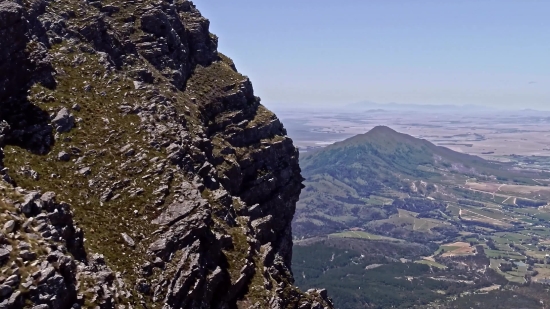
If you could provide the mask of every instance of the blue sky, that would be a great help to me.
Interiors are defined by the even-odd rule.
[[[251,78],[256,92],[267,106],[301,104],[340,106],[365,100],[383,103],[394,102],[420,104],[468,104],[515,108],[550,109],[550,1],[518,0],[339,0],[277,0],[194,0],[197,7],[211,22],[211,31],[220,37],[219,50],[233,59],[239,71]]]

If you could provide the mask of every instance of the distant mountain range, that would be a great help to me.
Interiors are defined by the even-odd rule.
[[[361,102],[353,103],[346,106],[347,109],[364,111],[371,110],[400,111],[434,112],[458,112],[462,113],[481,112],[487,112],[498,111],[501,109],[474,105],[438,105],[418,104],[390,103],[385,103],[385,104],[368,101],[363,101]]]
[[[331,104],[327,105],[307,104],[298,103],[294,104],[270,104],[269,107],[278,113],[285,115],[290,112],[293,116],[297,113],[324,112],[337,113],[353,113],[357,112],[380,113],[410,112],[423,113],[435,113],[440,114],[451,113],[464,115],[484,113],[489,115],[493,115],[537,117],[543,116],[548,118],[550,111],[539,110],[526,108],[521,109],[519,108],[499,108],[475,105],[441,105],[419,104],[397,103],[393,102],[389,103],[378,103],[370,101],[363,101],[349,104]]]

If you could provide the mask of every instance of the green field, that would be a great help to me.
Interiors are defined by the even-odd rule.
[[[502,259],[495,259],[491,258],[490,267],[495,270],[499,273],[503,275],[508,281],[514,282],[522,284],[525,282],[524,277],[524,276],[527,272],[525,268],[526,267],[519,267],[513,271],[503,272],[498,267],[500,263],[506,263],[506,261]]]
[[[461,247],[455,246],[442,246],[440,247],[441,251],[447,252],[452,251],[453,251],[460,248]]]
[[[459,208],[456,204],[448,203],[446,211],[449,212],[454,216],[458,216],[460,211],[460,206]]]
[[[345,231],[347,232],[336,233],[328,235],[330,237],[336,237],[353,238],[357,238],[373,240],[380,240],[399,241],[403,241],[401,240],[393,238],[377,235],[371,233],[360,231]]]
[[[550,213],[539,213],[535,215],[536,218],[541,219],[548,221],[550,221]]]
[[[446,266],[436,262],[428,260],[423,259],[421,260],[415,261],[415,263],[424,264],[434,267],[441,268],[439,269],[444,269],[448,268]]]
[[[531,238],[531,237],[524,234],[511,232],[496,232],[498,233],[494,233],[494,235],[493,239],[498,243],[502,243],[506,244],[511,242],[513,243],[518,242],[518,243]]]
[[[372,195],[370,195],[369,198],[365,199],[365,202],[367,206],[374,205],[372,206],[387,205],[391,205],[393,201],[393,199],[388,198],[380,196]]]
[[[487,249],[485,249],[485,253],[487,257],[492,258],[499,258],[499,257],[503,258],[507,258],[519,260],[523,260],[527,259],[523,256],[515,252],[511,251],[502,251]]]

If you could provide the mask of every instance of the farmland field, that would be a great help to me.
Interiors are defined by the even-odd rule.
[[[495,198],[499,196],[499,202],[503,203],[500,199],[506,196],[510,197],[539,198],[547,198],[550,194],[550,187],[548,187],[537,185],[530,186],[524,185],[516,185],[506,184],[490,183],[468,182],[464,185],[471,189],[489,193],[495,194]]]
[[[355,238],[359,238],[373,240],[382,240],[397,241],[401,241],[398,239],[377,235],[374,234],[361,231],[348,231],[339,233],[331,234],[330,233],[329,237],[334,237]]]
[[[415,261],[415,263],[425,264],[430,266],[435,267],[442,269],[446,269],[447,267],[445,265],[438,263],[437,262],[425,259],[423,259],[421,260]]]
[[[475,253],[474,247],[470,246],[470,244],[465,242],[457,242],[448,244],[440,246],[442,250],[442,255],[443,257],[454,256],[467,255],[471,255]]]

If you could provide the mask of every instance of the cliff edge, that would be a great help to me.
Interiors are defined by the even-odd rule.
[[[0,2],[0,209],[0,266],[0,308],[332,308],[325,290],[300,291],[294,286],[290,263],[292,252],[291,222],[302,185],[297,151],[281,123],[254,95],[251,82],[238,72],[230,59],[217,51],[217,37],[209,32],[209,23],[190,1],[20,0]]]

